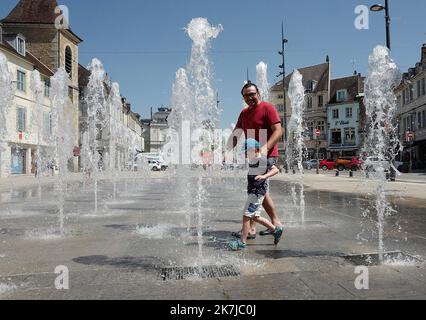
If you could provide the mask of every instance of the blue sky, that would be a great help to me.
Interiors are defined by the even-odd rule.
[[[290,73],[293,69],[324,62],[327,54],[331,57],[333,78],[351,75],[354,69],[354,59],[356,70],[366,76],[368,57],[375,45],[385,43],[384,12],[370,14],[369,30],[357,30],[354,25],[356,5],[373,5],[375,0],[267,0],[263,1],[245,0],[125,0],[118,1],[88,0],[58,0],[69,8],[71,28],[85,41],[80,45],[80,63],[86,67],[94,56],[102,61],[112,80],[120,83],[122,93],[132,104],[132,108],[145,118],[149,118],[151,107],[168,106],[170,102],[171,90],[177,68],[185,67],[190,57],[191,41],[183,30],[193,17],[206,17],[212,25],[222,24],[224,31],[212,43],[210,58],[214,73],[213,85],[219,93],[223,113],[222,128],[228,127],[238,116],[242,106],[240,92],[248,67],[251,80],[255,80],[255,65],[261,61],[268,63],[269,83],[275,83],[281,58],[277,53],[281,45],[281,20],[285,25],[285,34],[289,41],[286,52],[286,68]],[[392,55],[403,72],[420,60],[420,45],[426,42],[426,27],[424,16],[426,9],[426,0],[390,0],[392,23]],[[0,16],[4,17],[16,4],[19,0],[1,0]]]

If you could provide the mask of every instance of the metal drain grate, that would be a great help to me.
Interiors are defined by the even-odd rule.
[[[189,267],[170,267],[162,268],[160,275],[161,279],[165,281],[170,280],[183,280],[193,278],[203,278],[201,279],[213,278],[236,277],[240,275],[239,270],[235,266],[231,265],[223,265],[221,266],[211,266]]]
[[[356,255],[351,255],[342,257],[347,261],[355,265],[372,266],[388,265],[415,266],[420,265],[424,262],[422,260],[416,257],[398,251],[392,252],[383,252],[383,260],[381,263],[379,253],[362,254]]]

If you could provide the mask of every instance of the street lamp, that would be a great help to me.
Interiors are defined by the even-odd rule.
[[[389,7],[388,0],[385,0],[385,4],[384,6],[379,4],[372,5],[370,8],[370,10],[374,12],[378,12],[384,10],[385,10],[385,14],[386,30],[386,43],[389,50],[391,50],[390,35],[390,23],[391,21],[389,13]]]
[[[284,36],[284,25],[282,21],[282,34],[281,41],[282,47],[281,51],[277,53],[282,56],[282,64],[278,67],[283,70],[276,76],[278,77],[282,76],[283,96],[283,111],[284,115],[283,119],[284,135],[284,149],[287,149],[288,134],[287,127],[287,117],[286,96],[286,85],[285,80],[286,76],[285,61],[285,44],[289,42],[288,41]],[[286,167],[285,171],[288,172],[288,170],[287,166],[284,167]]]

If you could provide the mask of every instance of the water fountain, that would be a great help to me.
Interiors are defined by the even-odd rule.
[[[168,143],[163,150],[169,162],[173,160],[175,164],[179,163],[178,176],[184,189],[188,191],[185,194],[186,200],[185,213],[188,232],[190,230],[192,214],[197,217],[198,261],[202,261],[203,231],[203,203],[206,193],[203,183],[203,174],[199,174],[195,185],[190,182],[190,168],[191,164],[203,165],[202,152],[212,152],[211,147],[214,143],[214,131],[217,127],[220,117],[220,111],[217,107],[214,91],[211,85],[211,79],[210,62],[208,58],[208,51],[211,39],[216,38],[223,29],[221,25],[214,27],[204,18],[195,18],[187,25],[186,32],[193,42],[190,61],[186,69],[179,69],[176,74],[176,80],[173,86],[172,101],[172,112],[168,120],[170,128],[168,136]],[[179,151],[174,147],[179,140],[182,136]]]
[[[119,83],[113,83],[112,85],[110,94],[108,99],[109,113],[109,134],[110,138],[109,141],[110,142],[109,149],[109,168],[112,176],[113,186],[113,200],[115,201],[117,198],[117,174],[120,167],[118,155],[117,150],[118,139],[119,133],[120,128],[118,119],[121,112],[122,106],[122,100],[119,89]]]
[[[35,101],[34,105],[32,109],[31,120],[31,126],[33,134],[37,137],[36,149],[35,154],[35,159],[33,159],[36,169],[38,185],[38,190],[39,202],[42,198],[42,187],[41,178],[42,166],[43,162],[41,152],[42,137],[47,135],[48,133],[43,133],[43,120],[44,114],[43,110],[44,84],[42,83],[39,71],[34,70],[32,74],[31,83],[31,89],[34,94]]]
[[[271,86],[270,85],[268,81],[267,73],[268,67],[266,63],[262,61],[256,66],[256,79],[258,87],[260,91],[261,99],[263,101],[269,101],[269,90]]]
[[[298,187],[299,193],[298,197],[299,199],[299,206],[298,204],[302,225],[305,221],[305,208],[304,189],[303,176],[304,172],[303,163],[304,156],[306,152],[306,147],[304,143],[304,134],[305,130],[303,125],[305,109],[305,89],[302,80],[302,76],[297,69],[293,73],[289,86],[289,97],[291,101],[291,106],[292,110],[288,128],[289,132],[289,140],[290,142],[286,150],[286,155],[287,167],[290,167],[297,163],[297,171],[295,183],[292,187],[292,192],[293,202],[296,203],[297,196],[296,187]]]
[[[377,223],[379,243],[379,260],[383,263],[384,253],[383,231],[385,218],[395,212],[391,205],[386,198],[385,186],[387,181],[386,171],[390,170],[396,155],[400,150],[400,144],[397,132],[397,127],[395,123],[396,108],[396,98],[394,92],[394,88],[401,82],[401,74],[395,62],[391,59],[389,50],[382,46],[377,46],[369,57],[369,72],[365,84],[365,103],[368,128],[368,132],[363,149],[363,154],[369,156],[364,164],[364,168],[370,168],[369,183],[374,184],[375,194],[375,198],[374,209],[377,214]],[[374,158],[378,159],[378,161],[370,161]]]
[[[84,132],[83,145],[83,166],[87,172],[91,175],[94,181],[94,214],[98,214],[98,191],[99,175],[101,168],[104,164],[100,152],[103,151],[103,147],[101,143],[103,132],[106,127],[109,120],[107,113],[107,106],[105,94],[105,71],[101,61],[95,58],[91,62],[89,69],[91,73],[84,97],[84,103],[87,110],[86,132]]]
[[[64,236],[64,211],[66,188],[66,184],[65,180],[68,172],[68,159],[72,158],[74,142],[73,138],[75,135],[73,131],[72,118],[72,112],[68,107],[68,82],[69,76],[63,68],[60,68],[51,79],[52,89],[51,93],[52,119],[52,127],[51,144],[53,147],[53,154],[51,154],[51,159],[53,159],[53,165],[58,168],[58,173],[55,179],[55,189],[58,195],[60,233],[61,237]]]

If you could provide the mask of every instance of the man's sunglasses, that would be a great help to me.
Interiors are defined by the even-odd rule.
[[[243,97],[245,98],[249,98],[257,96],[257,93],[250,93],[248,94],[244,94]]]

